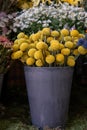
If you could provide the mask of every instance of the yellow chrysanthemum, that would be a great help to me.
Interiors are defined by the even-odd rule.
[[[49,43],[55,38],[52,37],[47,37],[47,43]]]
[[[70,36],[65,36],[64,39],[65,43],[67,41],[72,41],[72,37]]]
[[[17,36],[18,40],[20,38],[24,38],[25,36],[26,35],[22,32],[20,32]]]
[[[20,50],[22,51],[25,51],[27,48],[28,50],[29,44],[25,42],[26,43],[22,43],[20,46]]]
[[[69,34],[69,30],[67,29],[62,29],[60,32],[62,36],[68,36]]]
[[[13,60],[18,59],[20,59],[22,57],[23,53],[20,49],[19,51],[13,52],[11,56],[11,57]]]
[[[32,65],[35,63],[35,59],[31,57],[30,57],[26,59],[26,64],[31,66]]]
[[[67,65],[71,67],[74,67],[75,65],[75,60],[72,58],[68,58],[67,61]]]
[[[37,67],[42,67],[43,65],[43,63],[41,59],[38,59],[38,61],[37,59],[35,63]]]
[[[49,47],[48,46],[45,42],[41,41],[37,43],[36,46],[37,49],[45,50]]]
[[[59,41],[57,40],[53,40],[50,42],[51,46],[50,44],[50,49],[53,51],[57,51],[59,48]]]
[[[46,59],[45,59],[48,64],[52,64],[55,60],[55,57],[52,55],[47,55]]]
[[[29,48],[28,55],[28,56],[33,57],[34,57],[34,52],[35,54],[36,50],[35,48],[31,48],[30,50]]]
[[[54,37],[58,37],[60,35],[58,31],[54,30],[56,31],[51,31],[51,36]]]
[[[68,48],[63,48],[61,51],[61,52],[63,55],[67,55],[67,57],[70,53],[70,49]]]
[[[73,47],[73,42],[69,41],[68,41],[66,42],[65,43],[65,47],[66,47],[70,49],[74,48]]]
[[[74,30],[76,29],[70,31],[70,36],[74,37],[78,37],[79,35],[79,34],[78,30]]]
[[[43,55],[41,51],[39,50],[34,53],[34,58],[37,59],[42,59],[43,57]]]
[[[63,62],[64,60],[64,55],[60,53],[56,55],[56,61],[59,62]]]
[[[13,52],[14,51],[17,51],[19,49],[19,45],[18,44],[14,44],[12,47]]]
[[[79,55],[78,49],[74,49],[73,52],[73,53],[75,56]]]
[[[43,28],[42,33],[44,34],[42,35],[49,36],[51,32],[50,28]]]
[[[85,55],[87,52],[87,51],[83,46],[79,46],[78,48],[78,52],[82,55]]]

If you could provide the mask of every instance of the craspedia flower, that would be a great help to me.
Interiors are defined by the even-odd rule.
[[[33,57],[34,57],[34,54],[37,50],[35,48],[31,48],[30,50],[29,48],[28,55],[28,56]]]
[[[47,57],[45,59],[48,64],[52,64],[55,60],[55,57],[52,55],[47,55]]]
[[[68,36],[69,34],[69,30],[67,29],[62,29],[60,32],[62,36]]]
[[[72,49],[74,44],[72,43],[74,42],[68,41],[66,42],[65,43],[65,47],[70,48],[68,49]]]
[[[28,58],[28,55],[26,53],[24,54],[23,55],[20,59],[21,62],[24,63],[25,63],[27,58]]]
[[[72,41],[72,37],[70,36],[65,36],[64,39],[65,43],[67,41]]]
[[[59,62],[64,62],[64,55],[60,53],[56,55],[56,61]]]
[[[53,51],[57,51],[59,48],[59,41],[57,40],[52,40],[50,43],[50,49]]]
[[[78,37],[79,35],[79,34],[78,30],[73,29],[73,30],[70,31],[70,36],[74,37]]]
[[[77,56],[78,55],[79,55],[78,49],[74,49],[73,51],[73,55]]]
[[[41,50],[45,50],[49,47],[48,46],[45,42],[41,41],[36,44],[36,48]]]
[[[20,59],[22,57],[23,53],[21,50],[19,50],[17,51],[12,53],[11,57],[13,60],[18,59]]]
[[[43,35],[48,36],[49,36],[51,32],[50,28],[43,28],[42,31]]]
[[[34,58],[37,59],[42,59],[43,57],[42,51],[39,50],[34,53]]]
[[[54,37],[59,37],[60,33],[58,31],[54,30],[55,31],[51,31],[51,36]]]
[[[35,63],[35,59],[31,57],[30,57],[26,59],[26,64],[31,66],[32,65]]]
[[[31,43],[30,45],[29,43],[29,49],[32,48],[36,48],[36,44],[35,43]]]
[[[41,59],[38,59],[38,61],[37,59],[35,63],[37,67],[42,67],[43,65],[43,63]]]
[[[38,41],[40,38],[41,37],[37,34],[33,34],[32,37],[32,41],[35,42],[33,41]]]
[[[18,40],[17,38],[14,42],[14,44],[18,44]]]
[[[24,38],[25,36],[26,35],[22,32],[20,32],[17,36],[18,40],[20,38]]]
[[[25,42],[26,43],[22,43],[20,46],[20,50],[22,51],[25,51],[27,48],[28,50],[29,44]]]
[[[61,51],[62,54],[68,56],[70,53],[70,49],[68,48],[63,48]]]
[[[85,55],[87,52],[87,48],[86,50],[83,46],[79,46],[78,48],[78,52],[82,55]]]
[[[50,53],[50,52],[46,50],[45,49],[45,54],[46,56],[51,54]]]
[[[48,42],[46,43],[49,43],[55,38],[51,37],[47,37],[46,41]]]
[[[18,44],[14,44],[12,47],[13,52],[14,51],[17,51],[19,49],[19,45]]]
[[[59,44],[59,50],[63,49],[64,48],[64,44],[60,43]]]
[[[71,67],[74,67],[75,65],[75,59],[69,57],[67,60],[67,65]]]
[[[26,39],[25,38],[22,38],[18,39],[18,45],[20,45],[25,42],[26,42]],[[28,42],[28,41],[27,40],[27,42]]]

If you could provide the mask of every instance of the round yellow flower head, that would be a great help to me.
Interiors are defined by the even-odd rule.
[[[29,44],[25,42],[26,43],[22,43],[20,46],[20,50],[22,51],[25,51],[27,48],[28,50]]]
[[[37,34],[33,34],[32,37],[32,41],[34,42],[39,40],[40,38],[40,33],[35,33]]]
[[[72,37],[70,36],[65,36],[64,39],[65,43],[67,41],[72,41]]]
[[[47,37],[47,43],[49,43],[55,38],[52,37]]]
[[[62,54],[68,56],[70,53],[70,49],[68,48],[63,48],[61,51]]]
[[[13,51],[17,51],[19,49],[19,45],[17,44],[13,44],[12,49]]]
[[[68,41],[66,42],[65,43],[65,47],[66,47],[70,49],[74,48],[73,47],[73,42],[69,41]]]
[[[73,30],[70,31],[70,36],[74,37],[78,37],[79,35],[79,34],[78,30],[73,29]]]
[[[12,53],[11,57],[13,60],[18,59],[20,59],[22,57],[23,53],[21,50],[19,50],[17,51]]]
[[[35,66],[42,67],[43,65],[43,63],[41,59],[37,59],[39,60],[36,60],[35,64],[37,65]]]
[[[24,2],[21,6],[20,8],[23,9],[28,9],[29,8],[29,4],[26,2]]]
[[[55,57],[52,55],[47,55],[46,59],[45,59],[48,64],[52,64],[55,60]]]
[[[20,45],[25,42],[26,42],[26,39],[25,38],[22,38],[18,39],[18,44]]]
[[[68,58],[67,61],[67,65],[71,67],[74,67],[75,65],[75,59],[71,58]]]
[[[60,35],[58,31],[54,30],[56,31],[51,31],[51,36],[54,37],[59,37],[59,35]]]
[[[26,37],[24,36],[26,35],[22,32],[20,32],[17,36],[18,39]]]
[[[69,30],[67,29],[62,29],[60,32],[62,36],[68,36],[69,34]]]
[[[45,42],[41,41],[37,43],[36,46],[37,49],[44,50],[48,48],[48,46]]]
[[[43,28],[42,33],[44,34],[42,35],[49,36],[51,32],[50,28]]]
[[[64,48],[64,45],[61,43],[59,43],[59,48],[60,50]]]
[[[50,53],[50,52],[46,50],[45,49],[45,54],[46,56],[51,54]]]
[[[59,62],[63,62],[64,60],[64,55],[60,53],[56,55],[56,61]]]
[[[51,46],[50,44],[50,49],[53,51],[57,51],[59,48],[59,41],[57,40],[53,40],[50,42]]]
[[[78,38],[85,38],[85,35],[83,34],[79,34]]]
[[[29,48],[28,55],[28,56],[33,57],[34,57],[34,52],[35,54],[36,50],[35,48],[31,48],[30,50]]]
[[[39,50],[34,53],[34,58],[37,59],[42,59],[43,57],[43,55],[41,51]]]
[[[30,57],[26,59],[26,64],[31,66],[32,65],[35,63],[35,59],[31,57]]]
[[[32,48],[36,48],[36,44],[35,43],[31,43],[30,45],[29,43],[29,49]]]
[[[87,52],[87,51],[83,46],[79,46],[78,48],[78,52],[82,55],[85,55]]]
[[[28,55],[27,54],[23,54],[23,55],[20,60],[21,60],[22,63],[25,63],[27,58],[28,58]]]
[[[14,42],[14,44],[18,44],[18,40],[17,38]]]
[[[75,56],[79,55],[78,49],[74,49],[73,52],[73,53]]]

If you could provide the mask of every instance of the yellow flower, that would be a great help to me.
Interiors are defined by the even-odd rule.
[[[64,55],[60,53],[56,55],[56,61],[59,62],[63,62],[64,60]]]
[[[35,63],[35,59],[31,57],[30,57],[26,59],[26,64],[31,66],[32,65]]]
[[[45,42],[41,41],[36,44],[36,48],[39,49],[44,50],[48,48],[48,46]]]
[[[25,55],[24,53],[20,60],[22,63],[25,63],[27,58],[28,58],[28,56],[25,52]]]
[[[55,38],[52,37],[47,37],[47,43],[49,43]]]
[[[64,39],[65,43],[67,41],[72,41],[72,37],[70,36],[65,36]]]
[[[61,43],[59,43],[59,48],[60,50],[64,48],[64,45]]]
[[[24,2],[21,6],[20,8],[23,9],[28,9],[29,7],[28,3],[26,2]]]
[[[62,54],[68,56],[70,53],[70,49],[68,48],[63,48],[61,51]]]
[[[57,51],[59,48],[59,41],[57,40],[53,40],[49,43],[51,43],[50,48],[52,51]]]
[[[33,34],[32,37],[31,37],[33,42],[38,41],[40,39],[41,35],[40,33],[35,33],[37,34]]]
[[[41,67],[43,66],[43,63],[41,59],[36,60],[36,64],[35,62],[36,66]]]
[[[54,37],[58,37],[59,36],[59,32],[55,30],[56,31],[51,31],[51,36]]]
[[[81,38],[85,38],[85,35],[83,34],[79,34],[79,36],[77,37]]]
[[[46,56],[51,54],[50,53],[49,51],[45,51],[45,54]]]
[[[69,41],[65,42],[65,47],[69,48],[69,49],[73,48],[73,42]]]
[[[25,42],[29,43],[27,42],[29,41],[24,38],[19,38],[18,41],[19,46],[20,45]]]
[[[83,46],[79,46],[78,48],[78,52],[83,55],[85,55],[87,52],[87,51]]]
[[[36,48],[36,44],[35,43],[31,43],[30,45],[29,43],[29,49],[32,48]]]
[[[49,36],[51,32],[50,28],[43,28],[42,33],[44,34],[42,35]]]
[[[62,29],[60,32],[62,36],[68,36],[69,34],[69,30],[67,29]]]
[[[43,57],[43,55],[41,51],[39,50],[34,53],[34,58],[37,59],[42,59]]]
[[[18,44],[18,40],[17,38],[14,42],[14,44]]]
[[[79,35],[79,34],[78,30],[74,30],[76,29],[70,31],[70,36],[74,37],[78,37]]]
[[[18,40],[20,38],[24,38],[25,36],[26,35],[22,32],[20,32],[17,36]]]
[[[67,61],[67,65],[71,67],[74,67],[75,65],[75,59],[71,58],[68,58]]]
[[[14,51],[17,51],[19,49],[19,45],[18,44],[14,44],[12,47],[13,52]]]
[[[35,48],[31,48],[30,50],[29,48],[28,54],[30,57],[34,57],[34,52],[35,54],[36,50]]]
[[[46,59],[45,59],[48,64],[52,64],[55,60],[55,57],[52,55],[47,55]]]
[[[75,56],[79,55],[78,49],[74,49],[73,52],[73,53]]]
[[[23,53],[21,50],[19,50],[17,51],[12,53],[11,57],[13,60],[16,59],[20,59],[22,57]]]
[[[25,42],[26,43],[22,43],[20,46],[20,50],[22,51],[25,51],[27,48],[28,50],[29,44]]]

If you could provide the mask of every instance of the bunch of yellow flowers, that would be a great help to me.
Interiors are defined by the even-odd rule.
[[[74,30],[63,29],[59,31],[53,30],[52,30],[49,28],[43,28],[43,29],[39,31],[36,33],[32,34],[29,36],[21,32],[17,35],[17,39],[15,40],[13,45],[12,48],[13,52],[11,56],[13,60],[19,59],[22,62],[26,65],[31,66],[43,67],[52,66],[71,66],[71,67],[75,66],[76,59],[77,59],[79,55],[83,55],[87,54],[87,49],[82,46],[83,45],[78,46],[77,43],[80,38],[84,38],[85,37],[84,34],[79,33],[78,30],[72,29]]]

